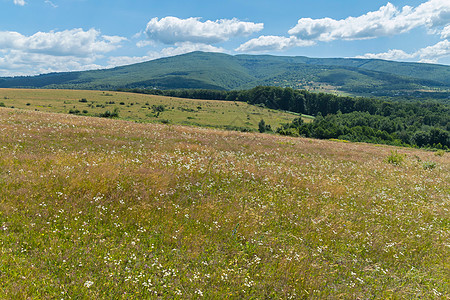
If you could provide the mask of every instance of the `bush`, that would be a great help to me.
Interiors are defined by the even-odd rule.
[[[82,103],[87,103],[88,102],[87,99],[83,98],[78,101]]]
[[[155,113],[160,112],[158,113],[165,111],[165,106],[163,105],[152,105],[152,108]]]
[[[427,170],[431,170],[435,168],[436,167],[436,163],[431,161],[427,161],[423,163],[423,169]]]
[[[396,151],[398,150],[393,150],[390,155],[386,158],[386,162],[395,165],[401,165],[404,160],[406,156],[405,154],[401,154]]]
[[[436,151],[435,155],[438,156],[442,157],[445,153],[445,151],[443,150],[440,150]]]
[[[111,112],[108,110],[103,113],[99,115],[99,117],[108,118],[115,118],[119,117],[119,109],[117,108],[115,108],[113,112]]]
[[[4,103],[2,102],[0,102],[0,107],[6,107]]]
[[[69,112],[69,114],[78,114],[81,112],[77,109],[70,109]]]
[[[290,136],[295,137],[299,137],[300,135],[298,129],[294,128],[278,128],[277,131],[280,135]]]

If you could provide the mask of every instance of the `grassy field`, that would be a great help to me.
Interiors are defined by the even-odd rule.
[[[329,141],[158,124],[140,124],[126,121],[0,108],[0,299],[146,299],[150,298],[311,299],[379,299],[396,298],[447,299],[450,295],[450,161],[448,153]]]
[[[59,113],[74,113],[87,116],[95,116],[118,109],[119,118],[139,122],[167,122],[175,124],[222,128],[246,128],[254,130],[258,130],[258,124],[262,118],[275,129],[283,123],[289,123],[296,115],[250,105],[240,102],[217,101],[184,99],[150,95],[115,92],[69,90],[8,89],[0,89],[0,102],[9,107]],[[165,107],[163,112],[158,110],[161,106]],[[304,118],[305,122],[310,122],[311,118]]]

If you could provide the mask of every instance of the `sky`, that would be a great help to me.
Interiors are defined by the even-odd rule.
[[[377,0],[366,1],[356,0],[245,0],[189,0],[139,0],[135,1],[103,0],[0,0],[0,76],[34,75],[43,73],[108,68],[196,51],[220,52],[230,54],[265,54],[291,56],[369,58],[450,65],[450,0],[393,0],[389,2]]]

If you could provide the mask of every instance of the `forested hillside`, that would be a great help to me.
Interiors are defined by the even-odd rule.
[[[448,99],[450,95],[450,67],[441,65],[396,62],[379,60],[359,59],[290,57],[262,55],[240,55],[234,56],[218,53],[191,52],[187,54],[131,65],[102,70],[62,73],[55,73],[26,77],[0,78],[0,87],[17,88],[57,88],[80,89],[97,89],[108,90],[121,88],[192,89],[238,90],[252,88],[259,85],[289,87],[314,91],[325,91],[361,95],[429,97]]]
[[[385,100],[365,97],[345,97],[322,93],[313,93],[303,90],[296,90],[289,88],[259,86],[249,90],[237,91],[183,90],[170,90],[166,91],[133,89],[128,91],[163,95],[176,97],[200,99],[209,99],[235,101],[241,101],[270,108],[316,116],[315,121],[304,125],[300,118],[290,124],[286,124],[283,128],[278,128],[277,132],[286,135],[311,137],[323,139],[333,138],[353,141],[440,148],[447,149],[450,145],[450,105],[434,101],[413,102]]]

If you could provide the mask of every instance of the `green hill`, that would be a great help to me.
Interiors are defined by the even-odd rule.
[[[36,76],[0,78],[0,88],[57,88],[80,89],[154,88],[163,89],[194,88],[226,90],[249,88],[259,85],[285,86],[320,91],[337,92],[361,95],[395,96],[416,93],[426,93],[448,98],[450,86],[450,66],[430,64],[397,62],[367,59],[325,58],[317,58],[259,55],[231,55],[216,53],[194,52],[190,53],[111,69],[77,72],[53,73]]]

